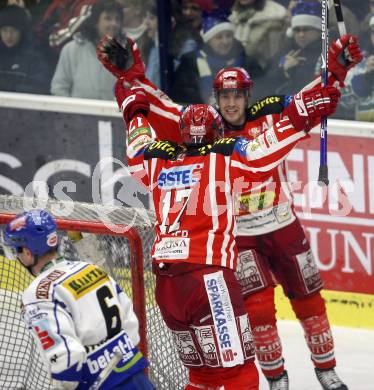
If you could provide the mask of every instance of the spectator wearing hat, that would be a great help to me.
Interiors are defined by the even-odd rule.
[[[239,40],[243,45],[248,58],[255,58],[263,70],[268,67],[272,59],[279,49],[285,29],[287,14],[286,8],[272,0],[236,0],[234,4],[232,12],[229,19],[235,26],[235,38]]]
[[[121,7],[115,0],[100,0],[91,7],[90,15],[80,32],[75,34],[72,41],[66,44],[61,51],[57,66],[51,84],[51,91],[53,95],[106,100],[113,100],[113,88],[115,81],[114,76],[101,66],[100,62],[97,60],[95,48],[97,43],[104,35],[108,34],[122,40],[121,29],[123,16]]]
[[[49,76],[50,72],[46,62],[42,55],[33,42],[31,34],[31,25],[29,17],[24,9],[15,5],[9,5],[0,10],[0,90],[4,91],[43,94],[48,92]]]
[[[234,38],[234,25],[228,21],[227,17],[223,14],[215,12],[205,14],[203,20],[203,26],[201,34],[203,42],[202,49],[193,52],[187,53],[181,57],[181,62],[175,74],[175,78],[171,90],[171,96],[176,100],[183,103],[208,103],[212,94],[212,85],[215,74],[223,67],[234,66],[243,67],[245,64],[245,56],[244,49],[240,42]]]
[[[271,69],[266,77],[260,83],[265,93],[292,94],[296,93],[320,72],[321,62],[321,26],[322,22],[320,5],[318,1],[299,1],[292,9],[291,27],[287,31],[287,38],[284,49],[276,56]],[[274,91],[274,85],[279,86]]]
[[[355,110],[355,119],[357,120],[374,122],[374,12],[369,19],[369,39],[364,52],[364,60],[348,73],[346,81],[346,90],[351,91],[356,99]]]

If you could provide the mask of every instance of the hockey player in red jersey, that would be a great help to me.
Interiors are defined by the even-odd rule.
[[[261,368],[269,382],[270,389],[288,389],[288,377],[284,365],[281,344],[276,325],[273,274],[282,286],[292,305],[297,317],[303,326],[308,346],[310,349],[317,376],[324,389],[338,389],[343,390],[347,388],[337,376],[334,370],[335,364],[333,341],[324,303],[320,293],[322,282],[307,240],[293,209],[291,193],[288,187],[286,177],[286,168],[284,164],[278,166],[267,180],[257,186],[244,190],[237,205],[238,236],[237,241],[239,252],[237,276],[242,286],[247,311],[250,315],[256,354]],[[288,96],[270,96],[257,102],[248,109],[252,86],[252,81],[245,70],[239,68],[223,69],[217,74],[214,84],[216,101],[225,122],[226,134],[234,136],[244,136],[252,138],[262,133],[278,121],[288,102]],[[159,123],[155,129],[159,138],[179,141],[179,134],[175,128],[182,108],[169,100],[140,75],[138,63],[137,72],[133,72],[134,68],[124,73],[131,79],[136,79],[139,85],[144,86],[151,103],[151,110],[148,116],[151,123]],[[361,52],[354,37],[347,36],[332,44],[329,54],[330,84],[341,84],[344,80],[348,68],[359,62],[361,58]],[[350,61],[342,65],[339,61],[346,47],[350,51]],[[305,88],[305,91],[321,83],[318,79]],[[318,125],[318,120],[308,126]]]
[[[307,135],[303,129],[322,115],[331,115],[335,110],[340,93],[335,87],[315,88],[294,97],[287,108],[286,116],[252,141],[244,137],[223,138],[223,124],[220,116],[213,107],[206,105],[188,106],[180,120],[182,144],[154,140],[152,129],[145,116],[149,113],[149,104],[143,89],[138,87],[127,89],[123,86],[124,80],[120,79],[116,87],[116,97],[127,125],[127,151],[128,163],[131,173],[151,191],[157,219],[155,240],[152,252],[154,272],[156,276],[156,299],[164,319],[171,331],[181,360],[189,370],[189,383],[185,389],[258,389],[258,375],[253,360],[254,353],[251,332],[240,286],[234,274],[236,268],[237,252],[234,238],[236,227],[233,208],[234,194],[268,177],[274,167],[281,163],[295,144]],[[306,116],[299,115],[297,103],[304,107]]]

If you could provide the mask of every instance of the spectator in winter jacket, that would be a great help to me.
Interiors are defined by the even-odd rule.
[[[123,18],[122,30],[123,34],[127,36],[136,42],[144,59],[146,64],[148,59],[147,56],[149,47],[152,43],[152,38],[148,36],[148,31],[147,20],[146,16],[147,10],[147,5],[145,0],[116,0],[122,6]]]
[[[64,45],[73,39],[73,35],[79,31],[85,22],[90,16],[90,5],[98,0],[55,0],[47,2],[51,3],[47,7],[39,5],[39,11],[42,15],[38,15],[39,20],[34,20],[34,30],[43,50],[46,55],[51,66],[55,67],[58,60],[58,56]],[[30,11],[33,12],[30,6]],[[35,11],[38,12],[37,8]]]
[[[349,72],[347,78],[347,88],[351,87],[351,90],[356,98],[355,117],[356,120],[367,121],[374,122],[374,14],[372,14],[370,18],[369,25],[370,29],[368,33],[370,36],[370,40],[364,53],[365,57],[363,62]]]
[[[203,21],[202,37],[204,44],[200,50],[185,54],[181,58],[181,62],[175,74],[175,79],[171,90],[171,94],[174,100],[185,103],[208,103],[212,94],[211,86],[215,75],[222,67],[235,66],[241,67],[245,66],[245,55],[243,47],[240,42],[234,39],[234,27],[223,14],[217,13],[205,14]]]
[[[229,19],[235,26],[235,38],[239,40],[244,47],[247,57],[251,58],[255,58],[264,71],[270,63],[270,61],[279,49],[285,29],[287,13],[285,8],[276,2],[271,0],[236,0],[233,7],[233,11]]]
[[[0,90],[11,92],[18,92],[44,94],[48,93],[48,88],[50,72],[43,56],[35,46],[32,39],[30,26],[30,20],[27,13],[24,9],[15,5],[10,5],[0,10]]]
[[[292,10],[291,26],[287,31],[287,35],[290,39],[286,42],[285,47],[275,59],[271,69],[263,80],[259,80],[262,87],[262,92],[269,93],[289,94],[296,93],[320,72],[321,36],[321,10],[319,2],[303,1],[299,1]],[[274,91],[274,85],[278,86]]]
[[[74,40],[65,45],[62,50],[59,59],[51,85],[51,91],[53,95],[109,100],[113,100],[113,88],[115,80],[113,76],[101,66],[96,57],[95,47],[100,38],[107,34],[121,39],[121,29],[123,16],[121,7],[115,0],[101,0],[92,6],[91,15],[79,34],[74,35]]]

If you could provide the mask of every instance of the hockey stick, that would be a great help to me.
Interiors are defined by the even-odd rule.
[[[327,0],[329,1],[322,0],[322,66],[321,68],[323,85],[327,85],[328,72],[327,68],[328,64],[328,56],[327,52],[328,48],[328,12],[327,8],[329,9],[333,6],[335,10],[339,33],[340,37],[347,34],[347,32],[345,24],[340,0]],[[321,121],[320,148],[320,164],[318,181],[320,185],[329,185],[327,159],[327,118],[323,117]]]
[[[113,356],[106,367],[101,372],[96,380],[89,388],[89,390],[99,390],[102,385],[112,372],[115,367],[119,363],[123,356],[119,351],[115,351]]]
[[[328,0],[322,0],[322,27],[321,31],[322,47],[321,57],[322,61],[321,69],[322,73],[322,85],[326,87],[328,80]],[[327,155],[327,117],[325,116],[321,118],[320,146],[320,164],[319,171],[318,182],[321,186],[329,184],[328,176]]]
[[[340,0],[333,0],[333,5],[335,9],[336,16],[338,25],[338,29],[340,37],[347,34],[346,28],[343,17],[341,2]]]

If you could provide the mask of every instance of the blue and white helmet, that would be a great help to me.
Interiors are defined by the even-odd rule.
[[[41,256],[54,249],[57,249],[58,244],[57,227],[56,223],[51,214],[43,210],[32,210],[18,215],[6,226],[4,234],[4,243],[16,249],[23,247],[28,248],[34,256]]]

